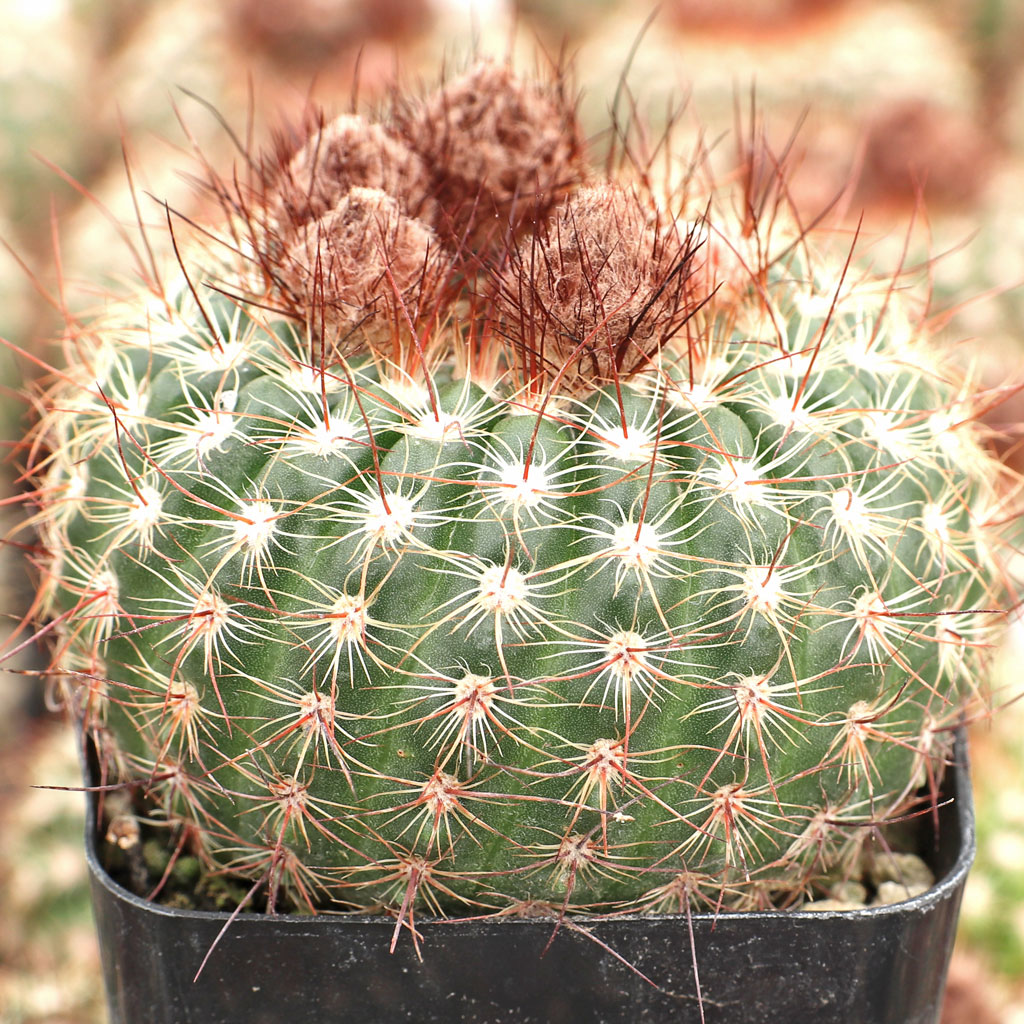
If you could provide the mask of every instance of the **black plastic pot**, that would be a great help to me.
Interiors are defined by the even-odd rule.
[[[696,958],[706,1024],[805,1021],[821,1024],[933,1024],[938,1020],[961,897],[975,849],[973,810],[963,741],[942,807],[932,865],[940,882],[923,896],[895,905],[847,912],[692,915],[692,938],[685,916],[627,917],[562,926],[552,942],[555,921],[512,919],[468,922],[418,921],[424,960],[418,961],[407,931],[389,955],[394,922],[383,917],[316,917],[240,915],[229,924],[229,914],[173,910],[145,902],[114,883],[98,863],[93,834],[86,843],[112,1024],[388,1024],[392,1022],[488,1024],[610,1024],[700,1021],[693,965]],[[197,980],[192,980],[219,935],[219,940]],[[657,987],[623,964],[625,959]]]

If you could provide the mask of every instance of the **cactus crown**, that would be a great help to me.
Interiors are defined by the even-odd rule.
[[[937,786],[959,716],[981,696],[984,660],[1005,615],[1005,482],[974,421],[983,403],[896,277],[879,279],[789,216],[784,202],[685,181],[679,189],[656,189],[651,163],[634,156],[613,179],[589,171],[565,89],[517,79],[508,68],[484,62],[423,100],[401,102],[381,124],[352,115],[318,123],[308,138],[251,171],[248,184],[212,177],[226,222],[174,247],[181,259],[68,335],[67,366],[47,394],[34,448],[42,616],[53,621],[53,672],[112,776],[141,783],[193,856],[264,884],[269,904],[506,913],[535,900],[582,912],[679,909],[688,899],[735,907],[795,904],[849,865],[871,827],[914,808],[921,785]]]

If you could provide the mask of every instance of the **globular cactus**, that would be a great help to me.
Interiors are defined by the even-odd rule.
[[[502,914],[540,902],[574,911],[675,910],[703,898],[715,907],[791,906],[849,867],[872,828],[918,807],[922,785],[935,793],[960,715],[982,696],[985,656],[1004,619],[1006,483],[973,422],[983,403],[899,281],[863,270],[833,238],[800,229],[781,200],[732,206],[733,193],[686,179],[678,191],[651,185],[653,161],[625,160],[616,181],[588,171],[565,92],[484,64],[378,126],[348,115],[248,180],[213,179],[227,223],[174,239],[179,258],[67,336],[67,364],[48,393],[33,445],[42,617],[53,640],[53,672],[99,750],[106,778],[137,782],[206,866],[264,883],[268,905]]]

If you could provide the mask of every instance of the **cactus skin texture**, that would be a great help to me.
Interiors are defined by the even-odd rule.
[[[138,780],[206,865],[262,883],[269,907],[389,908],[408,923],[414,908],[443,914],[512,913],[537,902],[578,912],[794,905],[849,868],[872,827],[921,807],[920,786],[936,791],[957,719],[982,699],[985,657],[1004,620],[1004,473],[986,453],[972,417],[983,401],[934,339],[897,279],[878,279],[787,218],[781,200],[759,219],[735,219],[726,189],[653,195],[633,164],[617,184],[582,180],[576,141],[563,146],[566,174],[544,167],[546,189],[515,221],[515,188],[479,169],[464,209],[451,213],[443,160],[417,153],[432,174],[431,195],[389,197],[375,180],[348,181],[331,211],[294,215],[285,157],[250,190],[213,181],[230,215],[227,230],[180,243],[181,261],[70,334],[67,368],[48,394],[35,442],[42,615],[53,623],[53,672],[113,777]],[[538,105],[560,103],[550,92],[487,72]],[[309,144],[292,160],[311,195],[316,171]],[[435,97],[401,109],[401,124],[446,106]],[[426,137],[395,131],[387,152]],[[475,203],[489,220],[469,225]]]

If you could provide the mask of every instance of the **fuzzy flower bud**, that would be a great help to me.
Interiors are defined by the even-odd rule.
[[[658,212],[630,189],[612,183],[583,189],[562,203],[544,229],[518,247],[498,284],[498,303],[508,337],[515,352],[522,382],[533,392],[550,389],[584,392],[641,371],[681,327],[701,298],[692,294],[690,272],[693,253],[689,238],[681,236],[674,224],[661,222]]]
[[[431,168],[440,212],[434,226],[441,234],[461,240],[466,236],[472,248],[504,240],[510,221],[515,226],[533,218],[543,218],[562,194],[582,179],[582,142],[573,107],[560,84],[552,86],[519,80],[508,66],[482,61],[419,104],[399,113],[401,129],[409,144]]]
[[[316,335],[324,329],[329,347],[343,355],[368,342],[379,351],[391,344],[396,362],[400,357],[401,338],[408,336],[408,321],[415,321],[441,274],[441,248],[429,227],[403,213],[397,200],[378,189],[354,187],[327,214],[305,225],[287,254],[282,277],[286,293],[297,311],[301,312]]]
[[[344,198],[351,188],[381,189],[399,202],[403,211],[411,216],[433,216],[435,211],[427,195],[427,171],[421,159],[381,126],[356,115],[342,115],[316,129],[291,158],[273,187],[274,198],[270,214],[271,223],[285,236],[324,216]]]

